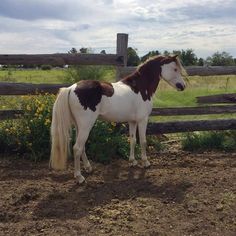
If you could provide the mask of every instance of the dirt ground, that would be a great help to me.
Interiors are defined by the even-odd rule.
[[[143,169],[139,167],[128,168],[128,162],[123,160],[115,160],[109,165],[92,163],[94,170],[92,174],[85,174],[87,181],[83,186],[78,186],[73,178],[73,167],[71,162],[68,171],[58,173],[49,171],[47,162],[36,163],[18,158],[0,158],[0,235],[117,235],[148,235],[152,236],[159,235],[217,235],[221,236],[236,235],[236,153],[190,153],[179,151],[169,151],[151,155],[152,166],[148,169]]]

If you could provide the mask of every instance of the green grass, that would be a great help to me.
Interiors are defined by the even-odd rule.
[[[183,149],[189,151],[195,151],[202,150],[200,151],[210,150],[214,149],[224,151],[232,151],[236,150],[236,132],[234,131],[220,131],[222,132],[213,131],[209,132],[205,131],[206,132],[196,132],[188,133],[183,135],[182,144]]]
[[[186,90],[182,92],[178,92],[173,88],[168,85],[165,81],[161,81],[158,87],[156,94],[154,98],[154,107],[172,107],[193,106],[197,106],[196,99],[197,96],[201,96],[225,93],[232,93],[236,91],[236,75],[230,76],[193,76],[189,77]],[[13,69],[9,70],[0,70],[0,81],[18,82],[35,83],[65,83],[67,73],[66,69],[55,69],[44,71],[46,70],[18,70]],[[181,120],[190,119],[199,119],[225,117],[225,118],[234,116],[232,115],[226,115],[222,116],[212,115],[202,116],[189,116],[167,117],[159,117],[151,118],[151,120],[163,121],[181,119]],[[19,96],[13,97],[15,96],[0,96],[0,108],[4,109],[9,108],[19,108]],[[104,74],[104,80],[112,82],[115,81],[115,69],[109,66]]]
[[[229,76],[195,76],[189,77],[189,82],[187,82],[187,87],[185,91],[180,92],[171,87],[166,83],[162,80],[159,86],[154,99],[154,107],[177,107],[196,106],[200,106],[197,103],[196,97],[201,96],[213,95],[225,93],[236,93],[236,75],[231,75]],[[151,117],[150,120],[160,122],[162,121],[185,120],[214,119],[223,118],[235,118],[236,116],[235,114],[222,114],[218,115],[203,115],[181,116],[173,116],[165,117],[161,116]]]
[[[202,96],[218,94],[225,93],[232,93],[236,91],[236,75],[231,76],[195,76],[189,77],[189,82],[187,82],[187,87],[185,91],[179,92],[173,88],[169,86],[165,81],[161,81],[156,93],[154,100],[154,107],[168,107],[195,106],[197,105],[196,100],[196,96]]]
[[[42,70],[31,69],[27,70],[19,70],[12,69],[8,70],[0,70],[0,81],[9,82],[13,82],[32,83],[37,83],[35,84],[43,83],[47,83],[51,84],[56,83],[63,83],[64,81],[66,72],[62,69]]]

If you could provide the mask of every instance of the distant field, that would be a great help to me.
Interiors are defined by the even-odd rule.
[[[0,70],[0,81],[11,82],[16,82],[35,83],[63,83],[65,78],[65,70],[61,69],[49,70],[15,70],[11,69],[13,70]]]
[[[162,80],[161,82],[155,96],[154,102],[156,106],[160,107],[164,107],[169,106],[169,107],[176,106],[192,106],[196,105],[196,96],[200,96],[225,93],[231,93],[236,92],[236,76],[230,76],[192,76],[188,78],[186,91],[181,92],[175,91],[175,89],[171,87],[166,83]]]
[[[192,76],[188,78],[187,87],[185,91],[181,92],[176,91],[176,90],[163,81],[161,81],[155,96],[154,101],[154,107],[164,107],[197,106],[195,97],[200,96],[209,95],[213,94],[230,93],[236,92],[236,75],[231,76]],[[66,74],[66,70],[59,69],[55,70],[51,70],[47,71],[41,70],[20,70],[0,71],[0,81],[18,82],[35,83],[65,83]],[[10,107],[15,108],[19,108],[20,104],[16,104],[16,103],[14,98],[10,99],[5,97],[0,97],[0,108]],[[114,81],[115,75],[115,70],[110,69],[112,70],[108,70],[104,79],[111,82]],[[194,118],[199,119],[199,117],[203,118],[214,117],[223,117],[221,116],[204,116],[178,117],[178,119],[185,119]],[[169,120],[176,119],[176,117],[172,118],[162,117],[156,117],[155,120]],[[232,117],[232,115],[228,115],[225,117]]]

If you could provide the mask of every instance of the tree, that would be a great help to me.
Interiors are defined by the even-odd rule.
[[[73,48],[69,51],[67,52],[70,54],[77,54],[78,52],[76,48]]]
[[[174,51],[173,50],[173,54],[178,55],[180,58],[184,66],[188,66],[197,65],[198,61],[197,57],[194,52],[193,49],[186,49],[188,50]]]
[[[147,60],[148,58],[158,55],[162,54],[157,50],[155,51],[150,51],[142,57],[141,58],[142,63],[143,62]]]
[[[169,51],[165,50],[163,53],[164,56],[169,56],[171,53]]]
[[[83,53],[81,54],[85,53],[84,54],[89,53],[89,49],[87,48],[82,48],[84,47],[80,48],[80,53]]]
[[[234,59],[233,58],[229,53],[225,52],[220,53],[220,52],[217,51],[217,52],[212,55],[212,56],[207,58],[207,62],[209,65],[216,66],[228,66],[235,65]]]
[[[133,49],[132,47],[128,47],[127,52],[127,66],[136,66],[140,63],[140,59],[137,53],[137,49]]]
[[[204,59],[203,58],[199,58],[198,61],[197,65],[198,63],[198,66],[204,66]]]
[[[104,50],[103,50],[99,53],[102,54],[106,55],[106,51]]]

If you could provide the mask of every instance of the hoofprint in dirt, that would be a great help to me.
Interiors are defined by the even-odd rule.
[[[179,151],[170,153],[161,153],[151,158],[152,166],[148,169],[143,169],[139,167],[132,168],[128,167],[128,162],[123,160],[114,160],[110,165],[105,165],[93,163],[94,170],[92,174],[87,176],[87,181],[83,186],[78,186],[73,178],[72,163],[67,171],[58,173],[49,171],[47,162],[35,163],[17,158],[0,159],[0,235],[182,235],[236,235],[236,153],[197,153],[191,154]]]

